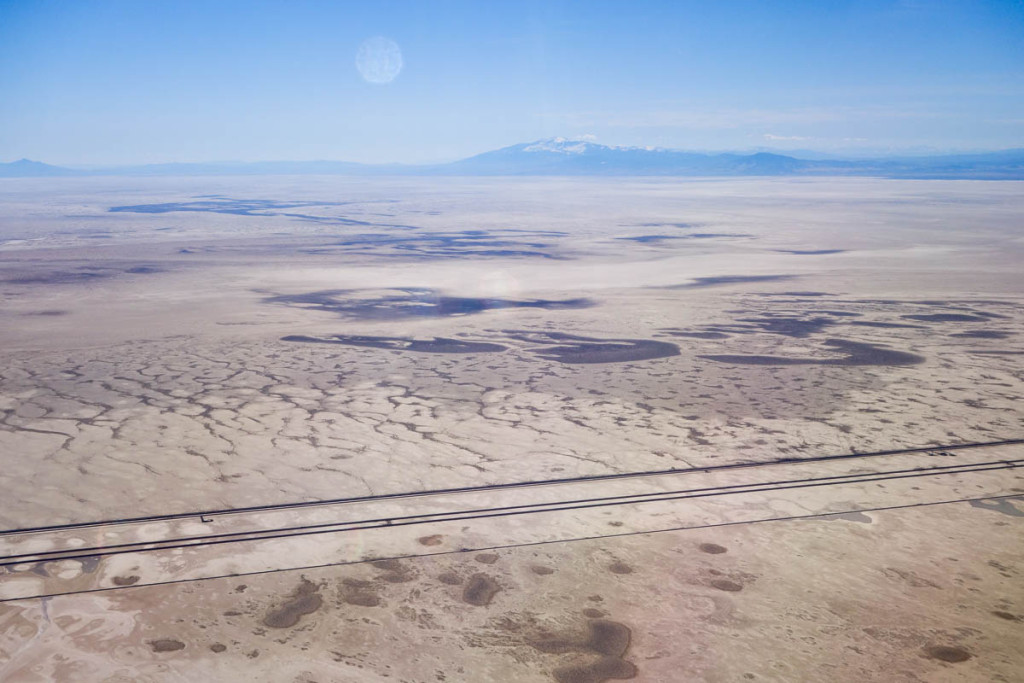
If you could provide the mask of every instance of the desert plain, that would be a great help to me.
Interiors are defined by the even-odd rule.
[[[364,178],[282,177],[4,179],[0,192],[0,681],[450,681],[1015,681],[1024,675],[1024,429],[1024,196],[1017,182],[869,179]]]

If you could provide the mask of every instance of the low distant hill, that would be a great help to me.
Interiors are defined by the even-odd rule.
[[[86,175],[87,173],[26,159],[22,159],[11,163],[0,163],[0,177],[60,177]]]
[[[0,165],[0,177],[49,177],[95,175],[152,176],[263,175],[418,175],[516,176],[539,175],[570,176],[668,176],[691,177],[794,176],[851,176],[926,179],[1024,180],[1024,149],[986,153],[913,157],[845,160],[828,158],[807,159],[765,152],[749,154],[731,153],[700,153],[654,148],[604,146],[591,142],[561,138],[554,138],[510,146],[446,164],[428,165],[376,165],[331,161],[306,161],[177,163],[101,168],[85,171],[69,169],[26,160]]]
[[[271,161],[269,162],[228,162],[170,163],[129,166],[98,170],[93,173],[141,176],[182,176],[205,175],[358,175],[366,173],[378,174],[392,167],[381,165],[368,165],[351,162],[327,161]]]
[[[435,168],[440,172],[474,175],[648,175],[705,176],[787,175],[807,171],[817,163],[771,153],[741,154],[703,154],[673,150],[629,147],[611,147],[588,142],[557,138],[548,140],[516,145],[478,155]]]

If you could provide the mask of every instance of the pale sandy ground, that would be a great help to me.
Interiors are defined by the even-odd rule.
[[[0,184],[0,525],[5,529],[463,486],[1022,437],[1024,195],[1016,183],[837,180],[358,180],[338,178],[10,180]],[[461,556],[405,560],[393,583],[366,565],[1,604],[3,680],[387,680],[602,680],[558,668],[599,657],[580,644],[537,648],[537,628],[585,634],[588,606],[633,632],[626,657],[642,680],[824,680],[1015,680],[1023,666],[1010,641],[1020,637],[1020,617],[1020,583],[1009,580],[1021,562],[1021,518],[963,504],[870,514],[874,523],[801,521],[712,529],[720,556],[691,551],[712,532],[690,531],[503,551],[492,566]],[[677,355],[591,365],[560,362],[553,332],[586,337],[592,343],[654,342],[678,345]],[[587,299],[587,306],[517,307],[458,314],[409,315],[441,296],[527,301]],[[260,624],[265,612],[301,584],[321,592],[321,607],[283,632]],[[160,213],[108,212],[109,207],[211,201],[198,195],[280,201]],[[471,353],[418,353],[401,345],[439,337],[498,347]],[[488,607],[458,600],[473,573],[483,572],[503,587]],[[343,578],[366,575],[381,598],[377,606],[344,605]],[[385,337],[392,348],[283,341],[293,335]],[[743,591],[708,589],[708,573],[724,561]],[[926,655],[930,645],[967,648],[970,660],[945,664]],[[844,365],[851,343],[868,345],[879,364]],[[336,310],[283,298],[329,290]],[[638,571],[609,575],[600,558],[614,555]],[[422,583],[451,564],[461,584]],[[154,653],[153,639],[184,643],[186,648]],[[530,572],[535,553],[557,573]],[[773,356],[772,364],[748,364],[751,356]],[[616,644],[624,631],[607,625]]]
[[[0,604],[0,654],[6,681],[264,681],[268,682],[419,681],[600,681],[600,671],[641,681],[1018,681],[1024,666],[1024,576],[1024,504],[1016,502],[1017,517],[964,503],[863,514],[856,518],[769,523],[449,555],[149,587]]]

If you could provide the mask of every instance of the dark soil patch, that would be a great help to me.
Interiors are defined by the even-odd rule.
[[[927,657],[950,663],[957,663],[966,661],[972,657],[971,653],[962,648],[953,646],[935,645],[925,647],[924,652]]]
[[[851,321],[847,324],[858,326],[880,328],[896,328],[919,329],[925,329],[924,326],[911,324],[890,322],[860,321]]]
[[[419,340],[397,337],[362,336],[348,335],[332,335],[326,338],[300,335],[283,336],[282,341],[295,342],[334,344],[392,350],[432,353],[465,354],[497,352],[507,351],[507,347],[499,344],[480,342],[472,342],[440,337],[436,337],[432,340]]]
[[[723,546],[713,543],[702,543],[699,547],[700,551],[705,553],[712,554],[721,554],[727,552],[727,548]]]
[[[405,571],[405,568],[398,559],[392,559],[385,559],[373,561],[370,565],[376,569],[392,571]]]
[[[847,250],[841,249],[821,249],[817,250],[774,250],[779,253],[787,253],[797,255],[825,255],[832,254],[843,253]]]
[[[724,363],[748,365],[825,365],[848,366],[905,366],[923,363],[925,358],[911,353],[893,350],[865,343],[830,338],[823,343],[847,352],[847,357],[822,359],[812,358],[798,358],[762,355],[703,355],[698,358]]]
[[[750,237],[752,235],[747,234],[729,233],[689,233],[691,234],[676,235],[655,234],[615,238],[618,240],[631,241],[646,244],[659,244],[666,241],[676,240],[699,239],[734,238]]]
[[[765,282],[776,281],[792,279],[798,276],[787,274],[774,275],[736,276],[699,277],[688,283],[668,286],[669,289],[676,289],[697,288],[724,285]]]
[[[440,545],[443,541],[443,536],[438,534],[436,535],[432,535],[421,537],[417,540],[421,545],[428,546],[435,546]]]
[[[381,601],[378,595],[369,592],[355,591],[346,593],[343,599],[347,604],[366,607],[374,607],[380,605]]]
[[[64,310],[49,309],[47,310],[42,310],[23,314],[29,316],[52,317],[57,317],[67,315],[71,312]]]
[[[833,319],[824,317],[805,318],[780,316],[774,317],[739,319],[738,322],[751,323],[763,332],[798,338],[806,337],[816,333],[836,323]]]
[[[581,665],[574,665],[556,669],[553,673],[555,680],[559,683],[600,683],[612,679],[620,680],[636,678],[637,670],[636,666],[630,662],[616,657],[602,657],[596,661]]]
[[[150,645],[153,652],[170,652],[183,650],[187,646],[182,642],[175,639],[159,639],[148,642]]]
[[[66,285],[83,284],[97,281],[114,276],[112,272],[76,271],[55,271],[44,273],[36,273],[7,279],[2,282],[6,284],[17,285]]]
[[[710,585],[716,589],[728,592],[740,592],[743,588],[742,584],[726,579],[715,579],[710,582]]]
[[[975,508],[994,511],[1012,517],[1024,517],[1024,511],[1011,503],[1011,499],[1004,499],[1000,500],[973,500],[968,503]]]
[[[347,318],[370,320],[396,320],[425,317],[444,317],[475,314],[494,309],[537,308],[549,310],[579,309],[592,307],[595,303],[585,298],[558,300],[533,299],[529,300],[442,296],[435,290],[423,288],[405,288],[385,291],[376,296],[367,296],[369,290],[327,290],[303,294],[274,296],[263,299],[265,303],[292,305],[308,309],[333,312]]]
[[[724,339],[729,338],[730,335],[720,332],[711,331],[709,332],[689,332],[669,330],[660,330],[665,334],[673,337],[703,339]]]
[[[267,613],[262,621],[266,626],[274,628],[289,628],[297,624],[301,617],[316,612],[321,606],[323,601],[316,585],[304,578],[287,600]]]
[[[631,663],[623,659],[630,645],[631,631],[626,625],[610,620],[595,618],[587,624],[588,632],[585,640],[563,635],[546,633],[530,643],[534,648],[542,652],[556,654],[572,652],[590,653],[599,655],[598,659],[583,663],[576,663],[556,669],[554,673],[555,679],[561,683],[597,683],[611,679],[628,679],[636,676],[637,668]]]
[[[632,362],[676,356],[680,353],[678,346],[672,343],[649,340],[620,339],[604,340],[561,333],[505,330],[506,334],[519,341],[554,345],[529,349],[541,358],[568,364],[590,364]]]
[[[462,600],[468,604],[476,606],[485,606],[489,605],[493,598],[501,589],[495,580],[484,574],[475,574],[470,579],[463,592]]]
[[[633,573],[634,569],[629,565],[621,561],[616,561],[609,565],[608,569],[613,573],[620,574],[620,575],[629,574]]]
[[[998,339],[1004,339],[1013,336],[1011,332],[995,330],[972,330],[965,332],[952,334],[951,337],[964,338]]]
[[[913,314],[900,316],[904,319],[926,322],[989,322],[989,318],[986,316],[966,314],[944,313],[936,314]]]

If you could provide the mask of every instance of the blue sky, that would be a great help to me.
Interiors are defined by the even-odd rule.
[[[592,136],[603,144],[646,145],[698,150],[811,149],[851,155],[1024,147],[1024,2],[893,1],[625,2],[470,2],[136,1],[62,1],[0,0],[0,162],[25,157],[61,164],[108,164],[176,161],[318,159],[412,163],[449,160],[516,143],[554,136]],[[402,51],[403,69],[393,81],[383,84],[364,81],[355,65],[359,45],[375,35],[392,39]]]

